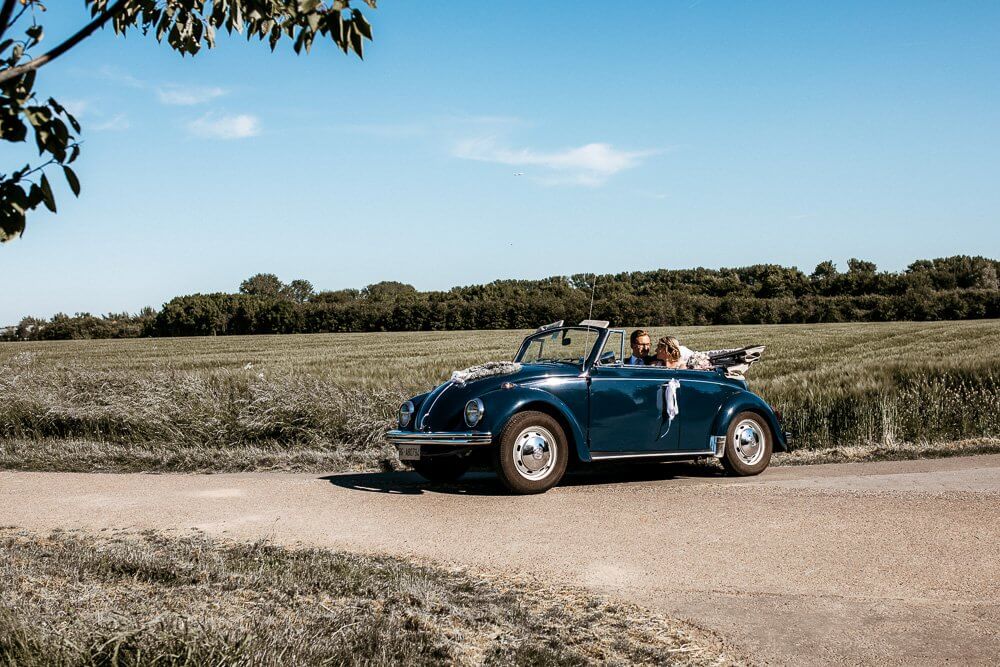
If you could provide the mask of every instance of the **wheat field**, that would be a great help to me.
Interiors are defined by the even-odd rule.
[[[144,470],[367,469],[396,465],[394,453],[381,439],[402,400],[445,379],[453,370],[490,360],[509,359],[526,331],[475,331],[457,332],[378,333],[0,343],[0,467],[29,469],[84,470]],[[866,446],[892,448],[906,443],[910,452],[935,451],[933,444],[972,438],[995,438],[1000,431],[1000,321],[684,327],[668,330],[693,350],[766,344],[765,358],[748,372],[749,387],[782,412],[799,451]],[[669,332],[655,327],[652,338]]]

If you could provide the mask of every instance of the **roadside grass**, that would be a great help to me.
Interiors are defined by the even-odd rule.
[[[0,344],[0,465],[8,468],[50,470],[367,470],[398,466],[394,450],[383,443],[381,434],[392,425],[397,407],[407,396],[426,390],[446,378],[452,370],[488,360],[510,358],[525,331],[477,331],[69,341]],[[854,447],[885,456],[921,456],[950,450],[943,444],[1000,434],[1000,321],[688,327],[669,330],[695,350],[761,343],[768,346],[764,359],[748,372],[749,386],[784,414],[786,428],[794,433],[796,453]],[[668,331],[654,328],[654,338]]]
[[[846,446],[817,449],[798,449],[786,453],[782,452],[775,455],[770,464],[780,466],[821,464],[826,463],[856,463],[878,461],[906,460],[924,458],[943,458],[957,456],[969,456],[987,454],[1000,454],[1000,438],[975,438],[953,442],[909,443]]]
[[[288,549],[266,543],[242,544],[195,536],[169,537],[157,532],[96,536],[56,532],[47,537],[6,528],[0,532],[0,663],[12,665],[127,665],[150,664],[280,665],[289,664],[395,665],[535,665],[638,664],[731,665],[716,637],[634,607],[603,600],[578,590],[541,587],[522,578],[514,581],[389,558],[305,548]]]

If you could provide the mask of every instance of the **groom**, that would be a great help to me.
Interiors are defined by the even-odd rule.
[[[637,329],[631,333],[630,340],[630,344],[632,351],[631,356],[625,360],[625,366],[640,366],[647,365],[654,359],[650,356],[651,344],[651,340],[649,335],[645,330]]]

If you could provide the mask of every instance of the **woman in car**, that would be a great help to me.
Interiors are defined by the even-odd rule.
[[[677,338],[672,336],[664,336],[658,340],[655,359],[652,365],[670,368],[677,368],[697,370],[711,370],[711,363],[707,354],[691,350],[680,344]]]
[[[664,336],[658,340],[654,361],[652,365],[670,368],[684,368],[685,365],[681,357],[681,347],[679,341],[674,336]]]

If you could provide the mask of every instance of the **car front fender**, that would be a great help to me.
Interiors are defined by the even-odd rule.
[[[750,411],[762,415],[767,421],[775,438],[774,451],[788,451],[788,443],[784,431],[773,410],[765,401],[755,394],[749,391],[739,391],[724,402],[713,424],[712,431],[712,436],[726,436],[732,419],[741,412]]]
[[[431,392],[426,392],[408,399],[414,406],[415,410],[419,410],[425,400],[430,393]]]
[[[567,432],[570,447],[574,448],[580,460],[586,462],[591,460],[584,428],[579,422],[572,409],[560,398],[540,388],[520,386],[510,389],[498,389],[487,393],[480,397],[486,407],[483,425],[478,428],[488,428],[497,438],[511,417],[524,410],[536,410],[548,413],[559,421]]]

